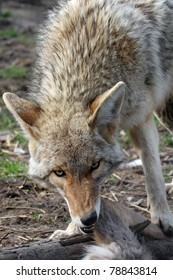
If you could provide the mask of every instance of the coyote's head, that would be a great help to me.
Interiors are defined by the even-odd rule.
[[[48,104],[37,103],[20,98],[13,93],[4,93],[4,100],[7,106],[21,126],[28,138],[30,155],[29,174],[34,177],[46,181],[49,185],[57,187],[60,192],[67,202],[71,216],[75,223],[87,230],[93,225],[99,216],[100,208],[100,187],[102,182],[122,160],[122,156],[116,138],[118,128],[120,112],[124,94],[124,84],[121,82],[109,90],[98,96],[89,104],[84,108],[82,101],[77,104],[71,100],[62,101],[62,104],[56,104],[55,100],[49,100]]]

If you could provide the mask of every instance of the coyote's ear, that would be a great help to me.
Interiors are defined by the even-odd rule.
[[[113,87],[109,90],[100,95],[94,100],[90,106],[91,114],[89,117],[88,122],[89,126],[94,129],[97,128],[98,131],[101,136],[109,142],[113,144],[115,140],[115,131],[118,125],[118,122],[121,109],[124,97],[125,91],[125,85],[123,82],[119,82]]]
[[[34,103],[18,97],[16,94],[7,92],[8,93],[4,93],[3,98],[4,101],[6,105],[9,110],[14,116],[18,122],[19,124],[26,134],[26,135],[30,137],[31,136],[35,137],[38,136],[38,132],[35,126],[36,122],[38,119],[40,115],[41,111],[40,107],[39,107],[35,104]]]

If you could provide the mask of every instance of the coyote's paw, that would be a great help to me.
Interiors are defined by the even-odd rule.
[[[49,238],[49,239],[53,239],[60,240],[69,236],[69,235],[66,230],[57,230],[54,232],[53,233]]]
[[[49,238],[49,239],[53,239],[60,240],[64,238],[66,238],[75,234],[81,233],[78,227],[72,222],[68,225],[68,226],[66,230],[56,230]]]
[[[157,210],[158,211],[152,209],[151,211],[150,209],[151,217],[151,221],[155,224],[159,225],[163,232],[168,236],[173,237],[173,216],[169,209],[166,210],[168,211],[162,210],[164,209],[160,210],[161,209]]]

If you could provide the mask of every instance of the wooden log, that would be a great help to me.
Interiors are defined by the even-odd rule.
[[[85,252],[85,245],[86,245],[90,242],[91,245],[92,240],[91,236],[87,235],[76,235],[71,237],[67,239],[62,239],[61,241],[51,240],[48,239],[37,242],[24,245],[18,247],[4,248],[0,250],[0,260],[55,260],[67,260],[71,259],[76,260],[81,259]]]
[[[0,250],[0,260],[77,260],[81,259],[85,254],[85,247],[90,244],[94,244],[92,237],[89,235],[76,235],[59,241],[46,239],[38,242],[27,244],[21,246],[8,248],[4,248]],[[149,238],[142,234],[142,239],[145,238],[145,241],[143,240],[147,249],[151,251],[153,259],[168,260],[173,259],[173,243],[169,242],[165,240],[153,240]]]

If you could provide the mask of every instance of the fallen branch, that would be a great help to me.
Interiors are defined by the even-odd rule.
[[[18,247],[4,248],[0,250],[0,260],[20,260],[18,259],[25,260],[67,260],[71,259],[75,260],[80,259],[82,258],[85,252],[85,245],[86,245],[90,242],[91,245],[92,240],[91,236],[87,235],[77,235],[79,236],[74,236],[67,238],[69,239],[64,239],[60,241],[52,240],[48,240],[48,239],[41,241],[24,245]]]

